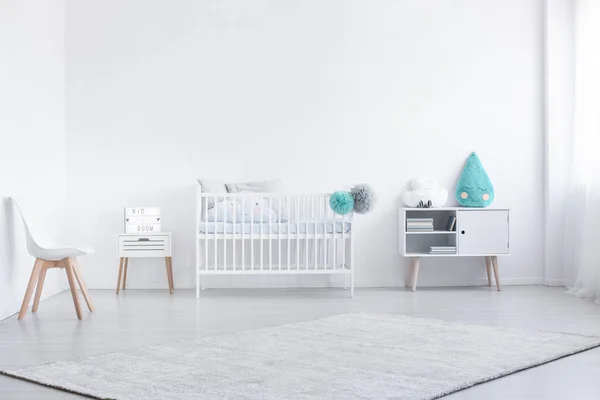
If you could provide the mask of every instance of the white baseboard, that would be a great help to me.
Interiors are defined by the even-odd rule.
[[[543,286],[554,287],[563,287],[565,286],[565,282],[564,279],[559,279],[561,278],[557,279],[545,279],[543,283],[545,285]]]
[[[502,278],[501,276],[500,281],[502,286],[538,286],[544,284],[544,278]],[[484,286],[488,284],[487,279],[483,278],[482,279],[472,280],[468,282],[468,286]]]

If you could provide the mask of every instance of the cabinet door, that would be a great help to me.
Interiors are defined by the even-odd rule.
[[[508,210],[460,210],[458,213],[458,240],[459,244],[458,249],[459,254],[480,254],[484,255],[501,254],[509,254],[509,233]]]

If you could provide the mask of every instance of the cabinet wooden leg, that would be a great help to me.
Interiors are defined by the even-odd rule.
[[[413,260],[411,259],[409,263],[408,269],[405,281],[405,286],[406,288],[410,288],[412,287],[413,267]]]
[[[129,257],[126,257],[124,261],[123,274],[123,278],[122,289],[125,290],[126,288],[126,282],[128,270],[128,265]]]
[[[485,261],[487,274],[488,282],[488,286],[492,286],[492,276],[491,257],[489,256],[485,256]]]
[[[493,269],[496,283],[497,289],[499,291],[501,290],[499,274],[499,270],[498,265],[497,256],[491,256],[491,260],[493,265]]]
[[[413,260],[412,287],[412,292],[416,291],[416,287],[417,283],[419,270],[420,266],[420,258],[418,257],[414,257]]]
[[[126,258],[122,257],[120,259],[118,274],[118,280],[116,289],[116,293],[118,296],[120,288],[121,284],[121,279],[123,270],[124,260]]]
[[[26,312],[32,297],[34,289],[38,281],[39,275],[43,266],[44,261],[38,258],[35,261],[33,269],[30,278],[23,301],[21,307],[18,317],[19,320],[23,318],[26,314]]]

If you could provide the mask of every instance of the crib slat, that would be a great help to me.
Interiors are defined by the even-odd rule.
[[[309,224],[308,219],[309,221],[308,214],[308,208],[307,204],[308,202],[308,198],[303,196],[304,222],[305,220],[304,239],[304,246],[305,254],[304,259],[305,269],[308,269],[309,262],[308,261],[308,233],[309,229],[308,228]]]
[[[254,238],[254,200],[252,197],[252,204],[250,204],[251,224],[251,238],[250,242],[251,248],[251,261],[250,259],[251,265],[251,270],[254,270],[254,249],[255,245]]]
[[[223,262],[223,269],[226,270],[227,268],[227,228],[226,230],[227,224],[227,214],[228,202],[226,194],[223,198],[224,206],[223,230],[223,239],[224,237],[223,244],[224,253]]]
[[[342,218],[341,226],[342,236],[342,268],[345,269],[346,265],[345,266],[346,260],[346,248],[345,221],[346,215],[343,215]]]
[[[281,270],[282,263],[281,262],[281,246],[282,232],[281,228],[282,212],[282,198],[280,194],[278,200],[279,201],[278,208],[278,212],[279,216],[278,221],[279,225],[278,226],[278,269]]]
[[[314,252],[314,269],[316,270],[318,266],[317,264],[318,260],[317,259],[318,255],[317,250],[317,246],[318,242],[317,237],[317,224],[318,226],[317,219],[318,211],[317,198],[311,198],[311,208],[314,207],[313,209],[312,218],[314,226],[313,250]]]
[[[244,195],[242,198],[242,237],[241,241],[242,251],[242,270],[246,269],[245,268],[245,217],[245,211],[246,199]]]
[[[337,262],[337,242],[336,217],[336,213],[332,212],[332,222],[333,242],[332,248],[333,252],[332,263],[332,268],[336,270]]]
[[[215,194],[214,199],[214,206],[213,206],[215,211],[214,232],[214,270],[217,270],[217,261],[218,257],[217,250],[217,234],[218,228],[217,230],[218,224],[217,222],[218,218],[217,197]]]
[[[272,241],[273,243],[272,236],[272,195],[269,195],[269,270],[272,270]]]
[[[291,243],[290,238],[291,228],[292,210],[290,206],[290,198],[288,195],[287,200],[288,224],[286,225],[288,226],[287,233],[287,258],[288,270],[292,269],[291,268],[291,262],[290,249]]]
[[[259,202],[260,218],[260,270],[263,270],[263,224],[264,226],[263,219],[263,214],[264,212],[263,207],[264,199],[261,195]]]
[[[296,214],[296,265],[297,269],[300,269],[300,238],[299,240],[300,234],[300,198],[296,196],[295,200],[297,213]]]
[[[237,263],[236,256],[236,234],[237,210],[236,206],[237,200],[236,198],[233,198],[233,228],[232,226],[233,237],[232,241],[233,245],[232,244],[233,250],[233,269],[235,272]]]
[[[327,269],[327,225],[326,227],[327,221],[327,196],[323,196],[323,232],[322,255],[322,262],[324,269]]]
[[[204,199],[205,212],[204,216],[205,220],[204,241],[205,255],[204,253],[205,259],[205,270],[209,271],[208,270],[208,196],[205,196]]]

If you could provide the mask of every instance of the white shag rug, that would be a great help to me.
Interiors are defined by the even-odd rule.
[[[401,316],[358,313],[341,315],[312,321],[225,335],[172,342],[131,350],[4,370],[2,374],[99,399],[139,400],[168,399],[180,400],[217,399],[287,399],[388,399],[417,400],[434,399],[459,390],[566,356],[600,346],[600,338],[548,332],[524,331]]]

